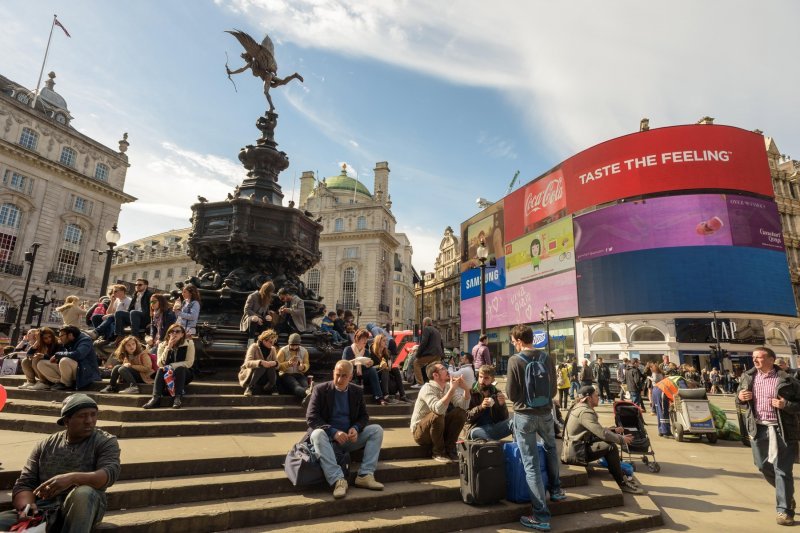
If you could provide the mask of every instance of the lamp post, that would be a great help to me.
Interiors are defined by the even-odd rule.
[[[41,244],[35,241],[31,246],[31,251],[25,252],[24,256],[24,260],[29,263],[29,268],[16,320],[14,331],[11,338],[11,345],[15,346],[19,339],[20,329],[23,312],[24,307],[30,285],[33,270],[37,252]]]
[[[485,274],[486,268],[486,263],[488,259],[488,251],[482,238],[476,252],[476,257],[480,264],[480,295],[481,317],[480,336],[486,335],[486,278]]]
[[[421,291],[420,302],[420,312],[418,324],[420,338],[419,336],[417,340],[421,339],[422,322],[424,317],[424,299],[425,277],[425,271],[420,269],[420,287]]]
[[[722,355],[720,338],[721,334],[717,317],[717,313],[722,312],[717,310],[713,310],[710,312],[713,316],[713,323],[714,325],[713,330],[713,334],[715,338],[716,342],[716,356],[720,359],[719,364],[721,365],[721,361]]]
[[[552,308],[546,303],[540,312],[540,316],[541,320],[545,325],[546,329],[547,343],[547,351],[548,357],[551,357],[551,351],[550,334],[549,330],[550,324],[555,318],[555,314]]]
[[[52,305],[56,300],[56,290],[53,288],[52,293],[49,302],[47,297],[51,289],[47,286],[45,289],[43,298],[41,300],[41,311],[39,314],[36,327],[38,328],[41,327],[41,323],[44,312],[44,308],[49,305]]]
[[[359,301],[357,300],[355,304],[356,314],[356,329],[360,328],[359,327],[360,318],[361,314],[361,310]]]
[[[110,230],[106,232],[105,236],[107,242],[108,250],[102,252],[98,251],[99,255],[105,254],[106,256],[103,278],[99,297],[105,296],[110,275],[111,264],[114,254],[114,249],[119,241],[121,236],[117,229],[117,224],[115,223]]]

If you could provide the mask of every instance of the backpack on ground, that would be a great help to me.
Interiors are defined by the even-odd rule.
[[[473,505],[481,505],[495,503],[506,497],[506,469],[502,443],[498,441],[468,440],[457,443],[459,466],[460,490],[463,502]]]
[[[525,352],[518,353],[525,363],[524,375],[525,403],[528,408],[544,407],[550,404],[554,393],[550,378],[550,374],[546,365],[547,359],[546,353],[539,351],[537,357],[536,352],[529,352],[531,357],[526,356]]]

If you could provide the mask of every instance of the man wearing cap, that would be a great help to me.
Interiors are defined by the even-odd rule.
[[[295,395],[301,401],[306,398],[306,391],[308,384],[305,374],[309,369],[309,355],[307,349],[301,346],[301,335],[294,333],[289,336],[288,346],[284,346],[278,351],[276,359],[278,363],[279,377],[279,382],[283,390],[287,391],[291,394]]]
[[[58,339],[63,346],[63,350],[55,353],[50,359],[43,359],[39,361],[37,367],[46,380],[54,384],[50,389],[55,390],[65,390],[71,388],[82,389],[101,379],[91,337],[74,326],[64,326],[59,330]]]
[[[326,480],[333,488],[333,496],[338,499],[345,496],[348,488],[348,481],[336,460],[334,448],[342,452],[349,452],[364,448],[363,456],[355,482],[357,487],[373,490],[383,490],[384,485],[376,481],[374,475],[383,438],[383,428],[376,424],[370,424],[363,396],[363,389],[350,383],[353,376],[353,366],[349,361],[339,360],[334,367],[333,380],[320,384],[313,389],[306,416],[309,429],[307,435],[313,446],[314,453],[320,461]]]
[[[21,517],[27,506],[29,512],[55,510],[55,524],[48,523],[48,531],[90,532],[102,519],[106,509],[106,489],[116,481],[120,471],[120,451],[116,437],[96,428],[98,408],[96,402],[84,394],[73,394],[64,400],[61,410],[61,416],[56,422],[66,429],[49,436],[35,446],[12,490],[12,504],[14,509],[0,513],[0,530],[6,531]]]
[[[605,456],[609,471],[623,492],[642,495],[643,491],[632,481],[626,480],[621,467],[619,450],[617,444],[630,444],[633,440],[633,435],[625,434],[622,427],[603,428],[600,424],[595,409],[599,402],[599,394],[593,386],[582,386],[578,391],[576,402],[567,414],[563,444],[562,459],[568,464],[578,464],[583,465],[601,458]]]

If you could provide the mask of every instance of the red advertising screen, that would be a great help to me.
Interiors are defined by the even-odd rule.
[[[505,218],[506,242],[510,242],[530,231],[550,223],[564,216],[567,211],[567,204],[565,194],[564,177],[560,169],[556,169],[555,171],[528,184],[506,197],[504,201],[506,205]]]
[[[763,136],[752,132],[728,126],[702,124],[659,128],[611,140],[586,150],[563,162],[560,167],[565,180],[567,208],[571,212],[618,199],[674,190],[723,189],[741,190],[766,196],[774,197]]]

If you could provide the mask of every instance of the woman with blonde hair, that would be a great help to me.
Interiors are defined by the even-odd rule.
[[[81,322],[85,315],[85,310],[79,304],[79,298],[75,295],[70,295],[65,298],[64,304],[55,310],[61,314],[63,325],[70,326],[80,327],[82,326]]]
[[[248,397],[262,392],[270,396],[275,389],[277,379],[277,353],[274,345],[278,338],[278,334],[273,329],[267,329],[259,335],[257,341],[248,348],[244,362],[239,371],[238,378],[240,385],[245,388],[244,395]]]
[[[124,394],[139,394],[139,383],[150,383],[154,381],[149,377],[152,373],[152,361],[146,349],[136,336],[130,335],[123,339],[114,352],[113,357],[121,363],[113,367],[110,379],[110,384],[100,392],[115,393],[120,392],[117,384],[119,380],[128,383],[128,387],[121,391]]]
[[[374,339],[370,347],[370,352],[379,360],[378,369],[383,395],[388,400],[393,388],[401,402],[410,402],[405,393],[403,383],[402,376],[399,368],[393,366],[393,358],[391,353],[388,348],[388,342],[386,336],[382,334],[378,334]]]
[[[270,280],[261,285],[258,291],[253,292],[248,296],[244,306],[243,316],[240,323],[240,331],[244,332],[248,332],[248,339],[255,339],[275,322],[275,313],[270,311],[273,301],[273,297],[275,293],[275,286]]]

